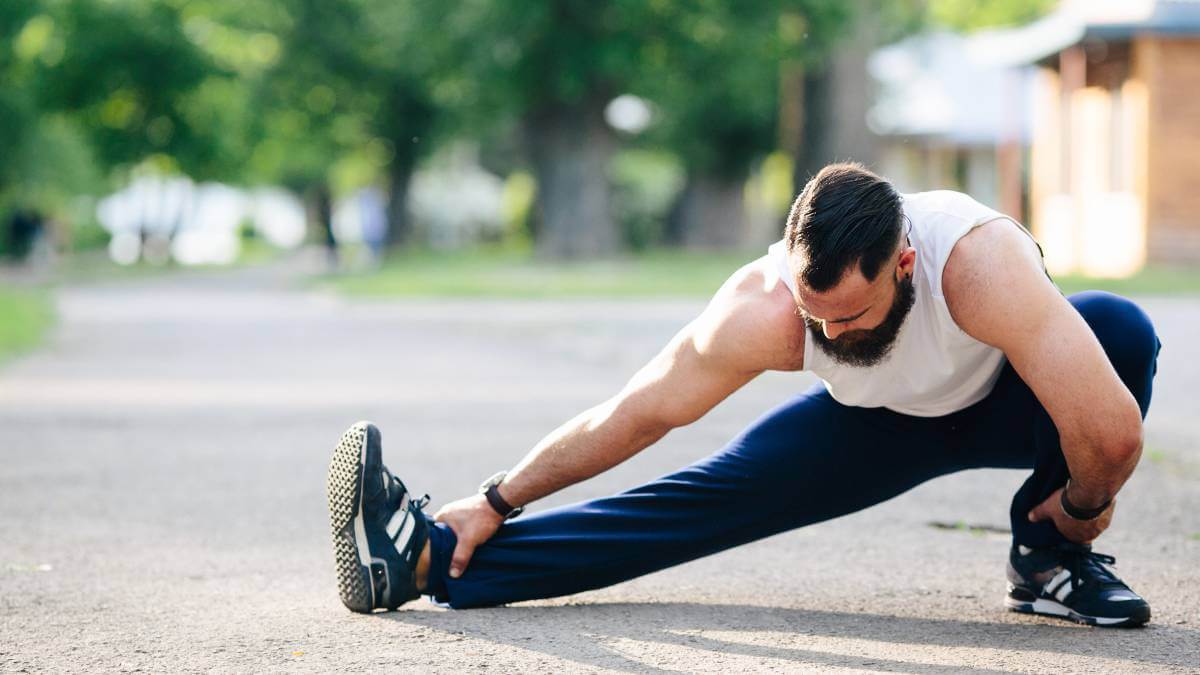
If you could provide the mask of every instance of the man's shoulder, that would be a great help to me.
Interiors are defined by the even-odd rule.
[[[947,258],[943,274],[943,290],[949,292],[948,286],[960,285],[964,282],[981,282],[1010,273],[1013,269],[1003,269],[1006,264],[1029,273],[1044,275],[1044,270],[1041,265],[1041,252],[1035,240],[1023,227],[1007,216],[998,213],[997,216],[972,228],[955,242]]]
[[[768,257],[764,256],[747,264],[732,274],[714,296],[700,319],[697,327],[698,347],[725,357],[756,364],[767,370],[798,370],[803,363],[804,327],[789,289]]]
[[[970,334],[975,335],[969,326],[978,323],[972,316],[996,305],[990,300],[1009,293],[1017,286],[1052,284],[1046,276],[1037,244],[1021,226],[1006,217],[999,217],[974,228],[956,242],[946,262],[942,277],[942,290],[953,319]]]

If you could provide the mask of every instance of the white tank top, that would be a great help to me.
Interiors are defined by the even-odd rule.
[[[910,242],[917,252],[913,277],[915,301],[897,336],[893,349],[881,363],[868,367],[847,366],[834,361],[815,344],[810,329],[806,331],[804,369],[820,377],[833,398],[844,405],[863,407],[883,407],[904,414],[923,417],[942,416],[965,408],[983,399],[992,389],[1006,360],[1003,352],[969,336],[953,321],[942,293],[942,271],[955,243],[976,226],[998,219],[1013,220],[964,194],[948,190],[901,195],[904,212],[911,222]],[[785,242],[781,241],[771,245],[768,252],[794,296],[796,281],[788,266]]]

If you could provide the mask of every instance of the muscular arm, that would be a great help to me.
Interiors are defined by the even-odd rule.
[[[983,225],[959,241],[948,260],[943,277],[943,291],[953,318],[968,334],[1003,351],[1023,381],[1027,383],[1055,423],[1072,479],[1070,498],[1080,507],[1098,506],[1114,496],[1132,472],[1141,453],[1142,425],[1138,404],[1120,380],[1088,325],[1043,273],[1038,252],[1030,239],[1011,222],[1001,220]]]
[[[743,270],[725,285],[700,316],[685,327],[612,398],[579,414],[549,434],[511,471],[499,491],[513,505],[525,504],[598,474],[622,462],[662,438],[672,429],[690,424],[764,370],[775,368],[802,357],[803,340],[797,345],[791,333],[795,321],[794,306],[764,286],[762,275]]]
[[[497,490],[513,506],[521,506],[613,467],[663,437],[671,429],[691,423],[764,370],[797,369],[803,358],[803,324],[796,315],[794,301],[763,258],[735,273],[717,293],[702,314],[684,328],[612,398],[579,414],[540,441],[510,473]],[[475,548],[492,537],[503,521],[480,494],[446,504],[434,517],[452,528],[458,538],[448,573],[456,578],[465,571]]]
[[[501,494],[513,505],[529,503],[609,469],[656,442],[672,429],[694,421],[757,374],[752,371],[736,370],[721,364],[717,354],[701,352],[697,346],[696,326],[694,321],[681,331],[667,347],[642,368],[618,394],[569,420],[541,440],[509,474],[501,488]]]

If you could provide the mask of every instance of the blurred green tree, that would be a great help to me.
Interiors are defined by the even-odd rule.
[[[231,161],[220,152],[229,147],[228,138],[236,129],[199,125],[194,108],[208,78],[233,75],[221,72],[207,54],[184,35],[179,3],[109,2],[100,0],[69,0],[46,4],[47,12],[30,21],[45,21],[49,28],[43,42],[36,87],[40,110],[68,115],[85,135],[98,162],[105,168],[129,168],[151,157],[199,178],[224,176]]]
[[[44,111],[40,94],[44,89],[45,67],[62,59],[62,36],[56,34],[54,21],[41,1],[32,0],[28,2],[0,4],[0,222],[6,221],[8,209],[32,209],[54,216],[62,216],[69,197],[100,187],[101,177],[84,136],[64,114]]]
[[[933,25],[960,31],[969,31],[994,27],[1019,25],[1033,21],[1050,12],[1059,4],[1059,0],[928,0],[928,22]]]
[[[316,200],[330,192],[360,186],[383,177],[388,187],[389,244],[402,245],[411,242],[413,230],[407,207],[409,183],[418,161],[432,149],[440,114],[430,96],[421,47],[426,28],[416,24],[405,2],[388,3],[365,0],[282,0],[278,15],[255,14],[261,29],[278,38],[278,57],[255,88],[254,106],[258,112],[254,126],[256,145],[250,164],[255,176],[280,181]]]
[[[32,89],[28,83],[30,76],[27,64],[28,58],[23,58],[21,53],[31,51],[18,45],[18,38],[29,20],[38,14],[38,4],[34,2],[23,3],[6,2],[0,4],[0,148],[4,149],[0,154],[0,195],[17,178],[32,132],[36,125],[35,101],[32,96]]]
[[[451,5],[424,0],[284,0],[248,2],[229,0],[27,0],[0,5],[0,195],[64,194],[96,187],[101,176],[147,163],[207,180],[280,182],[315,197],[378,181],[387,183],[392,243],[407,243],[413,234],[406,207],[409,181],[419,160],[453,133],[483,141],[485,163],[500,169],[516,167],[505,131],[517,130],[537,179],[537,248],[545,255],[570,257],[614,251],[620,238],[612,220],[608,184],[611,156],[622,140],[604,120],[605,106],[618,94],[635,93],[652,103],[658,121],[640,144],[668,149],[681,158],[687,178],[675,211],[680,238],[692,245],[720,245],[736,241],[743,183],[756,160],[780,145],[797,155],[796,177],[860,135],[838,125],[855,102],[843,94],[865,91],[858,62],[919,8],[930,20],[962,28],[1025,20],[1047,9],[1051,0],[970,3],[950,0],[891,0],[881,3],[822,0],[603,0],[467,0]]]
[[[630,89],[638,75],[644,46],[653,35],[666,29],[664,22],[670,15],[670,3],[639,0],[531,0],[523,3],[504,0],[468,0],[452,4],[422,0],[416,3],[426,31],[422,39],[439,71],[432,97],[440,105],[460,112],[461,127],[482,135],[483,128],[515,119],[536,179],[536,248],[542,256],[571,258],[615,252],[620,240],[611,214],[608,178],[609,164],[618,143],[614,130],[604,121],[604,108],[615,96]]]
[[[417,67],[420,52],[407,50],[419,28],[406,18],[403,4],[358,0],[288,0],[248,3],[225,0],[166,0],[154,3],[126,0],[34,0],[27,3],[1,3],[0,18],[0,140],[7,150],[0,159],[0,192],[17,178],[47,177],[45,149],[68,150],[72,158],[92,156],[102,172],[121,175],[147,162],[163,171],[180,171],[194,178],[242,182],[280,182],[313,198],[335,187],[350,188],[385,177],[390,188],[391,240],[403,243],[411,230],[405,206],[408,182],[417,161],[428,148],[436,116]]]
[[[620,244],[609,202],[608,176],[610,161],[620,139],[604,118],[605,108],[616,95],[633,92],[652,102],[660,117],[651,140],[682,156],[689,176],[676,212],[684,240],[695,245],[724,245],[736,238],[741,220],[742,188],[755,161],[777,146],[778,95],[781,60],[813,61],[830,48],[847,13],[836,0],[741,1],[544,0],[516,3],[494,0],[472,0],[451,6],[427,1],[420,2],[425,24],[439,27],[432,41],[442,67],[434,95],[448,107],[485,111],[491,118],[513,116],[520,120],[525,149],[537,179],[538,251],[546,256],[573,257],[612,252]]]
[[[673,211],[669,232],[671,240],[693,247],[718,248],[736,246],[744,242],[744,188],[753,166],[766,154],[779,147],[780,89],[785,68],[802,68],[820,61],[839,40],[850,13],[843,2],[830,0],[746,1],[709,0],[670,4],[664,31],[652,35],[643,49],[636,91],[654,102],[661,118],[654,135],[683,159],[688,177]]]

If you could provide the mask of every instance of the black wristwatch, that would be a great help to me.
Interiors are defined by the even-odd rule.
[[[1070,478],[1062,490],[1060,497],[1060,506],[1064,514],[1075,520],[1086,521],[1095,520],[1108,509],[1112,502],[1111,498],[1101,505],[1095,508],[1085,509],[1076,506],[1071,503],[1067,497],[1067,493],[1070,483]]]
[[[523,512],[524,506],[514,508],[499,494],[498,487],[506,477],[506,472],[501,471],[490,478],[480,485],[479,492],[484,495],[491,507],[500,515],[506,519],[515,518]]]

